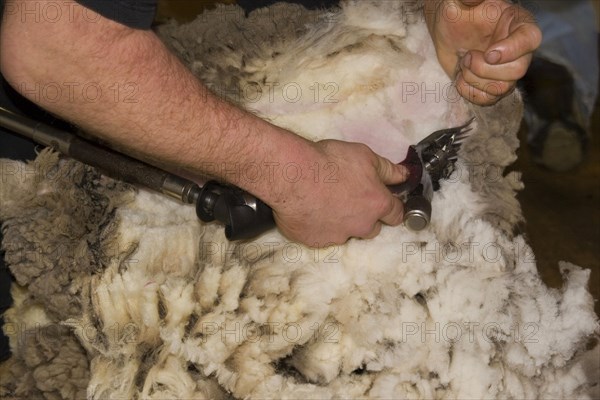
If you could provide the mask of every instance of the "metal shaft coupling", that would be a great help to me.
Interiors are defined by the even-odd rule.
[[[236,187],[222,184],[216,181],[208,181],[202,188],[196,202],[196,212],[198,217],[205,222],[216,220],[225,224],[225,234],[228,240],[243,240],[253,238],[275,227],[272,209],[258,198]]]

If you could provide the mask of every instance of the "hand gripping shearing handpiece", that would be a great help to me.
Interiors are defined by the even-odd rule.
[[[436,131],[415,145],[409,147],[406,159],[401,164],[409,169],[409,178],[403,184],[388,186],[390,190],[404,202],[405,206],[404,224],[411,230],[418,231],[428,226],[432,211],[431,202],[433,193],[440,188],[440,180],[448,178],[453,171],[459,148],[470,131],[471,120],[459,127]],[[206,223],[216,219],[226,224],[226,235],[229,239],[250,238],[266,231],[274,226],[272,211],[265,203],[238,188],[210,181],[203,186],[200,193],[200,201],[196,202],[197,212],[200,219]]]

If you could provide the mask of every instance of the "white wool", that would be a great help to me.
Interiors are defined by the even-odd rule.
[[[366,143],[376,152],[396,162],[403,161],[409,144],[415,143],[433,131],[447,126],[443,121],[455,125],[466,120],[466,103],[460,99],[449,79],[435,60],[435,51],[424,23],[410,25],[410,40],[406,40],[407,28],[406,22],[418,19],[420,10],[408,8],[401,2],[390,2],[383,7],[375,7],[369,2],[359,1],[346,4],[339,22],[336,18],[320,32],[305,37],[293,46],[300,49],[271,60],[261,69],[268,72],[268,81],[272,83],[268,94],[260,96],[257,101],[248,101],[248,107],[273,122],[310,138],[332,138]],[[324,40],[323,36],[335,37],[334,42]],[[390,51],[390,47],[407,50],[403,52]],[[366,15],[378,15],[371,19]],[[252,85],[247,82],[243,87]]]
[[[316,250],[288,241],[275,229],[250,242],[228,243],[220,225],[199,223],[192,208],[140,190],[133,201],[117,208],[116,251],[105,269],[82,284],[83,315],[67,321],[91,357],[90,398],[388,398],[432,399],[529,398],[587,398],[598,385],[598,348],[588,352],[588,340],[598,337],[599,325],[587,287],[590,273],[568,263],[560,264],[566,281],[562,289],[548,289],[540,279],[531,249],[522,237],[509,234],[502,221],[512,227],[518,212],[511,209],[514,190],[522,186],[518,174],[481,178],[482,169],[469,163],[479,155],[490,157],[501,169],[514,159],[514,115],[521,115],[517,95],[497,106],[510,116],[478,110],[472,138],[465,144],[453,176],[434,194],[431,227],[418,233],[402,227],[385,227],[374,240],[351,240],[347,244]],[[243,104],[262,117],[313,139],[333,138],[364,141],[394,161],[403,160],[407,147],[435,130],[464,123],[474,111],[457,95],[438,63],[425,25],[411,2],[348,1],[341,10],[320,19],[299,38],[287,42],[280,57],[248,57],[240,85],[262,78],[304,93],[295,103],[276,95]],[[223,54],[223,66],[240,64],[241,55],[234,52]],[[314,96],[317,82],[321,95],[333,95],[334,103]],[[489,215],[499,213],[501,222]]]
[[[192,207],[179,207],[179,204],[170,198],[145,191],[141,191],[136,197],[133,204],[119,213],[123,225],[130,228],[119,231],[120,239],[115,254],[123,253],[136,246],[135,253],[125,260],[119,260],[130,265],[141,264],[147,265],[152,263],[152,272],[156,274],[162,273],[170,275],[185,276],[194,263],[198,244],[196,239],[201,230],[197,223],[197,218]],[[166,214],[151,215],[157,207],[166,207],[171,211]],[[164,240],[168,237],[182,236],[182,240]],[[142,242],[137,239],[144,235],[148,239]]]

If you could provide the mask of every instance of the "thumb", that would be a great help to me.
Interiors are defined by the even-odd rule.
[[[377,166],[376,164],[377,173],[381,180],[385,185],[390,185],[397,184],[403,182],[408,178],[409,172],[407,168],[402,165],[392,163],[391,161],[383,157],[377,156]]]

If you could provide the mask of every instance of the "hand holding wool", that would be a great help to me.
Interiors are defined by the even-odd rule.
[[[455,79],[458,91],[465,98],[478,105],[490,105],[495,103],[514,89],[517,81],[526,73],[532,58],[532,53],[541,43],[542,35],[531,14],[523,8],[503,0],[430,0],[425,2],[425,16],[429,30],[435,45],[438,59],[446,73]]]

